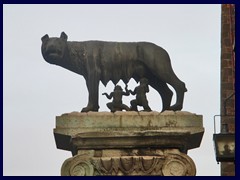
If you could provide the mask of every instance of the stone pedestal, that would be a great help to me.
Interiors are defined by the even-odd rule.
[[[196,168],[194,163],[191,158],[187,155],[187,150],[199,147],[204,131],[202,120],[202,116],[186,112],[181,112],[166,111],[162,113],[154,112],[117,112],[113,113],[107,112],[95,112],[83,113],[73,112],[56,117],[56,127],[54,130],[55,141],[58,149],[68,150],[72,152],[73,156],[65,161],[62,166],[61,175],[66,176],[79,176],[84,175],[88,176],[107,175],[147,175],[170,176],[194,176],[196,173]]]

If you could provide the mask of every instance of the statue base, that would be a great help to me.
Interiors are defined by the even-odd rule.
[[[202,115],[197,115],[192,113],[180,111],[175,112],[171,111],[166,111],[162,113],[154,112],[131,112],[117,112],[113,113],[107,112],[95,112],[83,113],[73,112],[56,117],[56,127],[54,130],[55,141],[58,149],[68,150],[72,152],[73,156],[65,161],[62,166],[61,173],[62,176],[80,176],[84,175],[88,176],[111,175],[142,175],[173,176],[194,176],[196,173],[196,168],[194,163],[191,158],[187,155],[187,150],[199,147],[204,131],[202,120]]]

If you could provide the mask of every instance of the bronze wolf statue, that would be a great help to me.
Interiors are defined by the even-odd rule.
[[[85,78],[89,94],[88,105],[82,109],[82,112],[94,111],[98,111],[99,107],[98,99],[99,93],[99,82],[101,81],[105,86],[110,80],[116,85],[121,78],[126,85],[131,78],[134,78],[137,82],[142,78],[147,78],[150,86],[154,88],[161,96],[162,100],[162,111],[167,110],[182,110],[183,104],[184,94],[187,90],[184,83],[176,76],[172,68],[169,55],[164,49],[152,43],[146,42],[116,42],[94,41],[85,41],[79,42],[71,41],[67,41],[67,36],[63,31],[60,36],[60,38],[54,37],[49,38],[47,34],[41,38],[42,42],[42,46],[41,48],[43,57],[48,63],[58,65],[69,70],[81,75]],[[166,84],[170,85],[175,89],[177,97],[176,103],[171,107],[171,103],[173,93]]]

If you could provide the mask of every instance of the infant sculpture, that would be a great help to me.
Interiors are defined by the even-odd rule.
[[[144,111],[151,111],[151,109],[148,104],[148,101],[145,94],[149,92],[148,84],[148,80],[145,78],[141,78],[140,81],[140,85],[135,88],[134,91],[128,90],[127,86],[126,84],[125,90],[126,92],[123,91],[120,85],[115,86],[114,91],[110,93],[110,95],[106,93],[101,94],[103,95],[107,95],[105,96],[109,99],[113,98],[113,101],[109,103],[107,103],[107,107],[111,110],[111,112],[126,110],[127,111],[138,111],[137,105],[138,106],[142,106]],[[122,97],[123,95],[127,96],[131,94],[134,95],[136,95],[136,99],[133,100],[129,103],[131,103],[131,107],[130,108],[122,102]]]
[[[67,41],[68,36],[62,31],[60,38],[56,37],[49,38],[47,34],[42,37],[42,46],[41,48],[43,57],[48,63],[60,66],[81,75],[85,78],[89,94],[87,107],[83,108],[81,112],[98,111],[99,107],[98,97],[99,95],[99,83],[100,81],[106,86],[110,80],[116,85],[121,78],[126,85],[132,77],[134,79],[138,82],[142,78],[148,79],[148,84],[159,93],[162,99],[162,111],[167,110],[182,110],[183,104],[184,94],[187,90],[184,83],[176,76],[172,68],[169,55],[164,49],[152,43],[146,42],[117,42],[95,41],[85,41],[79,42],[71,41]],[[175,104],[171,106],[171,102],[173,93],[166,84],[170,85],[175,89],[177,98]]]

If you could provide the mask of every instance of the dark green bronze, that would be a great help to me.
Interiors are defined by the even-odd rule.
[[[102,95],[107,95],[105,96],[109,99],[113,98],[113,101],[108,103],[107,102],[107,106],[111,111],[112,112],[126,110],[126,111],[130,111],[130,109],[127,105],[123,104],[122,100],[122,96],[124,95],[126,96],[131,95],[126,91],[125,93],[122,89],[121,86],[117,85],[116,87],[115,85],[114,91],[109,94],[111,95],[109,95],[106,93],[102,93]]]
[[[146,93],[150,92],[149,91],[148,83],[148,79],[144,78],[141,78],[140,81],[140,85],[135,88],[134,91],[128,90],[127,92],[131,93],[132,95],[136,95],[136,99],[135,99],[130,102],[131,104],[131,110],[134,111],[138,111],[137,105],[138,106],[143,106],[145,112],[146,111],[151,111],[151,109],[148,104],[148,99],[147,101]]]
[[[126,85],[131,78],[135,79],[137,82],[142,78],[147,78],[150,86],[157,90],[157,92],[161,95],[163,104],[163,110],[181,110],[183,105],[184,94],[187,90],[183,81],[179,80],[173,71],[168,53],[162,48],[152,43],[146,42],[116,42],[94,41],[72,42],[67,41],[67,35],[62,31],[60,38],[54,37],[50,38],[46,35],[42,37],[42,54],[45,60],[50,63],[61,66],[69,70],[81,75],[85,78],[89,94],[89,98],[87,107],[83,108],[81,112],[98,111],[99,107],[98,101],[99,91],[99,80],[105,85],[111,80],[116,85],[121,78]],[[166,84],[170,84],[175,89],[177,96],[177,102],[172,106],[170,106],[173,93]]]

